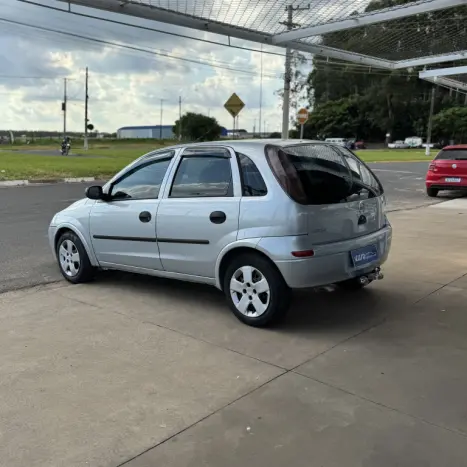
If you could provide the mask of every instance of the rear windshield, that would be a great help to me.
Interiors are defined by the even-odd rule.
[[[436,156],[435,160],[467,160],[467,149],[450,149],[448,150],[444,150],[440,151],[438,155]]]
[[[282,187],[291,198],[302,204],[311,205],[334,204],[379,196],[383,194],[382,187],[377,179],[365,164],[347,149],[324,144],[304,144],[285,147],[268,145],[265,149],[267,159],[274,174]]]

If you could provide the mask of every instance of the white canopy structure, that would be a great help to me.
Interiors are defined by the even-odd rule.
[[[453,62],[467,58],[467,0],[422,0],[401,4],[393,0],[163,0],[56,0],[68,4],[70,9],[76,5],[137,17],[255,42],[306,52],[345,61],[360,63],[373,67],[394,70],[422,66],[427,67]],[[464,69],[458,72],[433,75],[426,74],[420,77],[431,80],[436,79],[437,84],[457,86],[467,90],[467,79],[464,84],[460,78]],[[283,136],[287,136],[289,120],[290,56],[287,52],[284,92]],[[398,40],[398,35],[403,36],[403,40]],[[346,43],[345,49],[339,46]]]

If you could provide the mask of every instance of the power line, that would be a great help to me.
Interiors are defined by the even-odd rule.
[[[47,5],[40,4],[30,0],[17,0],[23,3],[32,5],[77,16],[106,22],[135,28],[164,34],[171,36],[188,39],[201,42],[237,49],[253,52],[262,53],[284,57],[286,55],[277,52],[267,51],[252,48],[237,46],[233,45],[186,35],[178,33],[175,33],[140,25],[137,25],[120,21],[77,12]]]
[[[178,57],[165,52],[159,52],[155,50],[145,49],[140,47],[132,46],[90,37],[68,32],[40,26],[30,24],[5,18],[0,18],[0,22],[8,23],[39,30],[63,35],[82,40],[93,42],[112,47],[140,52],[171,59],[179,60],[191,63],[223,69],[230,71],[238,72],[247,74],[251,76],[258,76],[258,73],[249,70],[236,68],[225,65],[214,64],[207,61],[203,61],[182,57]],[[264,76],[274,79],[278,79],[281,78],[277,75],[269,74]]]
[[[39,79],[43,80],[47,79],[52,80],[63,79],[63,77],[59,77],[41,76],[24,76],[4,75],[0,75],[0,79]]]

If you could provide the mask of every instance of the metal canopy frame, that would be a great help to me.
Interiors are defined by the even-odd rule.
[[[426,70],[419,72],[419,78],[426,80],[435,84],[441,86],[457,91],[467,92],[467,66],[458,66],[456,67],[442,68]]]
[[[385,8],[378,8],[377,0],[55,0],[67,4],[70,11],[73,5],[92,8],[217,34],[232,38],[285,48],[287,58],[293,50],[382,69],[395,70],[452,62],[467,58],[467,29],[464,25],[467,14],[467,0],[420,0]],[[290,59],[286,59],[284,93],[283,137],[288,135],[288,94],[290,87]],[[445,86],[452,85],[455,79],[431,74],[422,78]],[[421,27],[417,20],[424,14],[425,26]],[[467,83],[459,82],[457,88],[467,90]],[[346,43],[346,49],[331,46]],[[400,23],[390,23],[396,19]]]
[[[445,53],[419,57],[412,57],[399,60],[392,60],[384,57],[335,48],[321,44],[321,37],[327,34],[340,31],[359,30],[364,27],[388,24],[394,20],[433,12],[437,14],[455,7],[467,6],[467,0],[421,0],[385,9],[377,10],[367,13],[362,12],[372,0],[312,0],[308,14],[297,15],[300,22],[313,20],[316,24],[296,28],[288,31],[286,26],[280,26],[286,15],[285,7],[289,5],[304,6],[309,0],[203,0],[56,0],[70,5],[77,5],[213,33],[233,38],[296,50],[385,69],[402,69],[410,67],[423,66],[467,58],[467,43],[464,50],[450,50]],[[252,22],[253,10],[258,4],[268,21],[256,19]],[[217,10],[228,9],[235,10],[237,14],[224,14],[224,22]],[[328,7],[329,13],[323,13]],[[331,17],[342,17],[336,20]],[[263,11],[269,7],[270,11]],[[319,9],[320,13],[314,14]]]
[[[350,18],[339,21],[335,21],[325,24],[315,26],[298,28],[292,31],[281,33],[274,36],[273,43],[278,44],[285,42],[328,33],[360,27],[407,17],[419,14],[423,14],[465,4],[465,0],[437,0],[429,1],[424,0],[393,8],[389,8],[378,12],[372,12],[360,15],[356,15]]]

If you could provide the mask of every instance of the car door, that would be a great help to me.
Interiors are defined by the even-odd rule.
[[[164,195],[160,202],[157,218],[157,233],[161,262],[166,271],[213,278],[215,274],[215,265],[219,254],[224,247],[237,239],[239,210],[241,195],[240,177],[234,152],[227,148],[205,147],[207,148],[186,148],[178,160],[178,165],[166,187]]]
[[[90,213],[90,231],[93,247],[97,258],[101,266],[118,267],[131,270],[135,268],[154,269],[158,270],[162,269],[156,237],[156,216],[160,201],[159,196],[169,169],[173,161],[174,152],[170,151],[152,158],[143,160],[118,177],[108,188],[108,201],[97,201]]]

